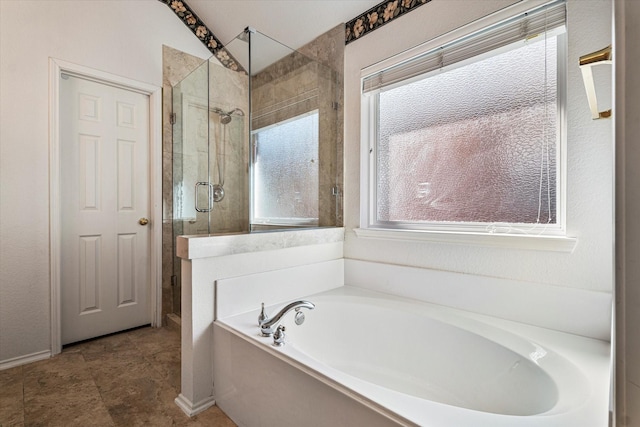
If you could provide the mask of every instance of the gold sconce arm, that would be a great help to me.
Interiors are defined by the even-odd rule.
[[[601,112],[598,111],[595,87],[592,70],[592,67],[596,65],[612,64],[612,46],[610,45],[603,49],[581,56],[579,62],[580,67],[582,74],[591,113],[593,119],[607,118],[611,116],[611,109]]]

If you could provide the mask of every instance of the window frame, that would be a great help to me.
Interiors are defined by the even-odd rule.
[[[576,239],[567,236],[566,210],[567,160],[566,110],[567,88],[567,31],[550,31],[550,36],[557,37],[557,133],[556,224],[474,223],[468,222],[427,222],[377,221],[377,134],[379,89],[364,93],[363,86],[365,79],[433,50],[443,45],[468,36],[483,29],[527,11],[530,7],[511,8],[484,18],[361,70],[361,141],[360,228],[354,230],[359,237],[371,237],[410,240],[426,240],[495,246],[521,246],[532,249],[570,251],[575,247]],[[458,66],[500,53],[501,48],[463,61]],[[389,86],[388,89],[441,71],[437,70]]]

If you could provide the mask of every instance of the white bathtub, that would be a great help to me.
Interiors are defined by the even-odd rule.
[[[608,425],[609,343],[575,336],[426,303],[391,296],[346,286],[304,298],[316,303],[316,309],[306,312],[306,322],[300,326],[294,325],[292,312],[285,317],[286,345],[278,348],[271,345],[272,339],[260,337],[257,322],[258,310],[218,320],[214,329],[214,358],[215,397],[218,403],[238,424],[250,427],[306,423],[311,426],[362,425],[414,425],[438,427],[489,426],[601,427]],[[285,304],[266,308],[271,315]],[[349,400],[351,406],[339,408]]]

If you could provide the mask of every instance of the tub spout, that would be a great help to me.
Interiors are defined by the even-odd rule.
[[[261,335],[267,337],[272,335],[278,326],[284,316],[290,311],[295,309],[299,313],[301,308],[313,309],[315,306],[314,304],[308,301],[304,300],[299,300],[301,301],[296,301],[289,304],[279,311],[276,315],[271,318],[267,317],[260,321]],[[302,321],[298,321],[299,317],[297,316],[296,323],[301,325]]]

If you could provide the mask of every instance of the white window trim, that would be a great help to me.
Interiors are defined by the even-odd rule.
[[[566,186],[567,182],[566,139],[566,61],[558,61],[558,72],[563,78],[558,79],[560,142],[558,146],[558,176],[556,224],[544,230],[545,234],[519,234],[517,228],[512,232],[493,233],[482,231],[480,227],[469,227],[454,229],[431,227],[423,229],[415,229],[399,227],[387,228],[373,223],[375,205],[371,202],[376,200],[375,187],[375,178],[376,156],[371,155],[375,150],[376,134],[371,124],[375,122],[377,111],[375,104],[377,96],[361,94],[361,145],[360,200],[360,228],[353,229],[357,237],[392,240],[417,241],[510,248],[565,252],[572,252],[577,244],[577,238],[566,235]],[[517,14],[531,9],[532,3],[524,5],[518,3],[425,43],[361,70],[361,80],[379,71],[431,50],[445,43],[452,41]],[[566,58],[567,43],[559,43],[559,56]],[[546,0],[534,3],[545,4]]]
[[[535,235],[495,234],[466,232],[419,230],[385,229],[369,228],[355,228],[354,232],[358,238],[368,238],[386,240],[417,241],[426,242],[477,246],[514,249],[521,249],[545,251],[566,252],[571,253],[577,245],[577,238],[565,236]]]

